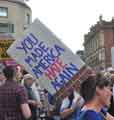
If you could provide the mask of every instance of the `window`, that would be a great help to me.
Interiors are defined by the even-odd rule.
[[[14,33],[14,24],[9,24],[9,31],[10,33]]]
[[[0,33],[14,33],[14,24],[2,23],[0,23]]]
[[[27,20],[27,24],[30,24],[30,15],[28,13],[26,17]]]
[[[7,17],[8,15],[8,8],[4,7],[0,7],[0,17]]]

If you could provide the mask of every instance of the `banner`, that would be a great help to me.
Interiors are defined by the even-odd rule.
[[[71,50],[58,39],[50,30],[37,19],[36,19],[26,32],[26,33],[20,40],[16,40],[11,46],[8,50],[7,53],[18,62],[18,63],[23,65],[26,69],[29,72],[38,80],[39,84],[53,94],[57,93],[59,91],[65,87],[71,80],[85,65],[85,64],[79,57],[79,56],[73,54]]]
[[[0,60],[5,60],[10,58],[6,52],[10,45],[12,44],[14,40],[0,40]]]

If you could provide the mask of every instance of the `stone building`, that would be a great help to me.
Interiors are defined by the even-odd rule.
[[[99,20],[95,25],[90,28],[90,33],[89,31],[86,35],[85,33],[84,40],[85,57],[85,62],[90,66],[96,69],[105,69],[112,66],[111,55],[111,49],[114,44],[114,19],[113,19],[110,21],[106,21],[102,19],[102,15],[101,17],[100,15]]]
[[[31,14],[31,8],[26,4],[24,0],[0,0],[0,34],[3,33],[1,34],[6,33],[10,34],[15,38],[19,38],[22,34],[23,36],[24,31],[30,24],[32,20],[31,16],[32,12]]]
[[[32,13],[31,9],[26,3],[24,0],[0,0],[0,65],[4,64],[2,63],[15,64],[15,62],[11,57],[10,59],[10,55],[9,57],[6,52],[8,48],[13,42],[14,41],[21,37],[22,36],[24,32],[31,23],[32,21]]]

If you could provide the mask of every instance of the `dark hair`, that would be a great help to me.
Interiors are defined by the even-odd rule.
[[[3,72],[5,76],[8,80],[12,79],[15,75],[15,68],[12,66],[6,66],[3,70]]]
[[[81,86],[80,93],[84,99],[85,101],[86,102],[87,102],[93,99],[94,96],[96,92],[96,87],[99,87],[101,89],[105,87],[106,86],[111,86],[111,82],[108,78],[101,76],[97,75],[99,76],[96,75],[95,77],[93,76],[88,77],[84,82],[82,82]]]
[[[25,70],[25,69],[22,71],[22,75],[25,75],[29,73]]]
[[[107,86],[112,86],[111,78],[102,76],[99,77],[98,75],[96,78],[96,86],[97,86],[102,89],[103,88]]]
[[[74,92],[72,91],[70,95],[68,97],[70,101],[73,101],[74,97]]]
[[[89,77],[83,82],[82,82],[80,90],[80,94],[81,94],[85,101],[85,102],[89,101],[94,97],[96,89],[96,81],[95,77],[91,76]]]

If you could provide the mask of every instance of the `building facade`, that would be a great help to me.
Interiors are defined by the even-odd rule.
[[[85,59],[86,64],[90,66],[95,69],[107,69],[107,68],[112,66],[111,55],[111,49],[114,44],[114,20],[110,21],[109,22],[104,20],[102,20],[102,16],[100,16],[99,21],[95,25],[90,28],[90,33],[89,31],[86,35],[85,33],[84,39]]]
[[[31,23],[32,21],[32,15],[31,8],[26,4],[24,0],[0,0],[0,66],[2,66],[5,64],[10,65],[14,65],[16,64],[15,60],[14,60],[8,56],[8,54],[6,52],[7,50],[13,42],[21,37],[24,33],[24,32]],[[1,70],[1,67],[0,68]]]
[[[24,1],[25,0],[0,0],[0,34],[6,33],[10,34],[15,38],[19,38],[22,34],[23,36],[24,31],[30,24],[32,20],[31,14],[32,16],[31,9]]]

